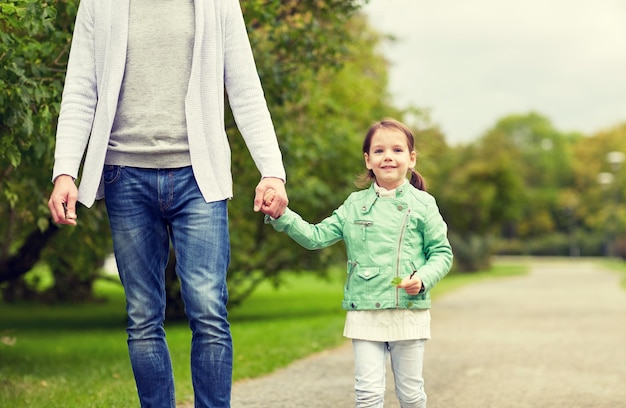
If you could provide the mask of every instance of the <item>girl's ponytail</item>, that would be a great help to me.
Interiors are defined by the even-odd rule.
[[[422,175],[413,168],[411,168],[410,171],[411,174],[410,183],[412,185],[416,188],[420,190],[426,191],[426,186],[425,181]]]

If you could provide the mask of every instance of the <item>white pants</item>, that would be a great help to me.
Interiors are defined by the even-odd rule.
[[[356,408],[383,408],[384,403],[386,367],[387,355],[391,355],[391,365],[394,377],[396,394],[402,408],[425,408],[427,398],[424,390],[423,369],[424,350],[425,340],[414,340],[390,342],[378,342],[352,339],[355,364],[355,382]]]

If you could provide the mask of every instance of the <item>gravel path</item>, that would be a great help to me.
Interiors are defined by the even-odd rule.
[[[620,288],[619,274],[604,270],[585,259],[563,260],[534,260],[530,260],[531,272],[525,276],[487,281],[457,290],[437,300],[432,309],[432,326],[433,338],[426,346],[425,376],[430,408],[552,408],[611,408],[626,407],[626,291]],[[232,408],[275,408],[290,407],[318,408],[353,407],[353,359],[350,343],[340,347],[314,355],[264,377],[235,383],[233,389]],[[393,390],[393,380],[388,369],[386,408],[399,408]]]

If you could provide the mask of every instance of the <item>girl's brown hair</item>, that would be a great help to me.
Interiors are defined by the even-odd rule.
[[[391,129],[400,131],[406,135],[409,152],[414,151],[414,135],[408,127],[402,123],[392,118],[386,118],[373,124],[369,129],[365,137],[362,148],[363,153],[370,154],[371,141],[376,132],[380,129]],[[415,188],[426,191],[426,186],[424,178],[413,168],[410,169],[411,175],[410,182]],[[373,181],[375,181],[375,173],[371,170],[369,170],[360,176],[355,183],[360,188],[366,188]]]

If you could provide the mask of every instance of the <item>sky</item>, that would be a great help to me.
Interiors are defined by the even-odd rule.
[[[565,132],[578,131],[589,135],[626,121],[626,0],[370,0],[364,9],[374,28],[383,33],[395,35],[397,41],[383,44],[380,51],[390,62],[390,90],[395,106],[402,108],[410,104],[429,110],[431,118],[442,130],[450,144],[468,143],[478,138],[504,116],[534,111],[546,116],[558,130]]]

